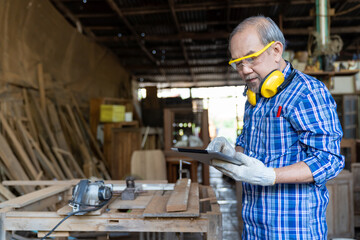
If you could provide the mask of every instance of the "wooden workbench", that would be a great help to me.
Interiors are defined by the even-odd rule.
[[[215,194],[211,187],[199,185],[196,183],[191,183],[199,189],[197,197],[198,205],[200,210],[197,217],[144,217],[144,208],[139,205],[140,202],[149,201],[151,194],[155,195],[156,191],[152,193],[149,190],[146,195],[141,198],[138,197],[133,203],[126,201],[125,208],[123,202],[117,200],[118,204],[113,201],[106,207],[107,211],[92,213],[82,216],[72,216],[60,225],[52,236],[63,237],[71,236],[72,233],[87,232],[101,232],[105,233],[118,232],[194,232],[206,233],[207,239],[222,239],[222,222],[220,209],[216,199]],[[32,193],[4,202],[0,203],[0,239],[6,239],[6,233],[13,231],[38,231],[40,236],[45,234],[64,218],[64,215],[60,213],[62,209],[67,208],[67,202],[71,197],[71,190],[73,185],[77,184],[77,181],[56,181],[53,185],[51,181],[44,181],[47,187]],[[119,204],[123,206],[113,208],[108,206]],[[41,184],[41,181],[36,181],[36,185]],[[3,183],[5,185],[10,185],[15,183]],[[116,181],[117,184],[124,181]],[[27,185],[32,183],[28,181]],[[148,181],[145,183],[154,183]]]

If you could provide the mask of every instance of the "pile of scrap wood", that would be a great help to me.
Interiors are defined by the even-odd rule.
[[[36,89],[13,87],[11,91],[0,91],[0,180],[59,180],[94,177],[104,179],[110,178],[103,160],[103,155],[97,142],[93,136],[75,98],[68,92],[62,92],[69,101],[61,101],[51,100]],[[11,198],[12,194],[19,195],[33,191],[33,187],[17,187],[9,191],[3,190],[0,184],[0,201]]]

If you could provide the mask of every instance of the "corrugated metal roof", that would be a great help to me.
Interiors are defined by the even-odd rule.
[[[247,17],[259,14],[270,17],[282,27],[287,43],[287,49],[296,51],[307,49],[309,34],[315,27],[315,16],[311,14],[315,8],[315,0],[230,0],[224,1],[204,0],[87,0],[51,0],[56,8],[68,11],[61,13],[75,26],[74,20],[82,25],[84,33],[116,54],[123,65],[142,85],[175,86],[206,86],[237,84],[243,84],[236,72],[231,69],[227,64],[229,58],[228,49],[228,36],[232,29],[242,20]],[[331,23],[331,34],[339,34],[345,44],[340,57],[352,57],[354,52],[359,51],[360,39],[360,0],[330,0],[330,7],[336,14],[330,17]]]

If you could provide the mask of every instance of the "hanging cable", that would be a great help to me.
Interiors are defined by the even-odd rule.
[[[104,206],[110,201],[111,197],[109,199],[98,205],[93,205],[92,207],[94,208],[90,208],[73,212],[69,212],[67,216],[65,217],[52,229],[42,238],[40,239],[43,240],[44,240],[52,233],[66,220],[70,217],[79,213],[85,213],[98,210],[102,208]],[[90,205],[85,205],[88,206]]]

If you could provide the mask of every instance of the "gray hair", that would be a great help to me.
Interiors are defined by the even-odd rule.
[[[262,16],[254,16],[245,19],[234,29],[230,35],[229,40],[229,51],[230,49],[230,43],[233,36],[237,33],[242,31],[246,28],[250,26],[255,26],[259,35],[260,39],[264,46],[273,41],[278,41],[282,43],[285,51],[285,39],[283,34],[277,25],[271,18]]]

